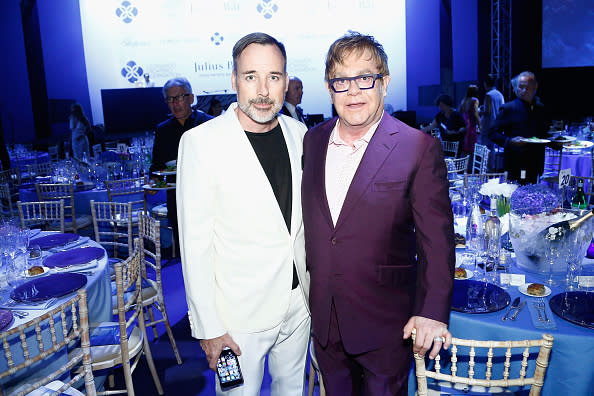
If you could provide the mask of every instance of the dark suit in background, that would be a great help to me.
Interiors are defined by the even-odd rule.
[[[177,159],[179,143],[184,132],[213,118],[213,117],[199,110],[193,110],[191,114],[182,125],[176,118],[172,117],[158,125],[156,129],[150,172],[162,170],[166,168],[166,162]],[[168,219],[173,231],[173,236],[176,242],[176,246],[179,250],[179,243],[176,200],[176,190],[167,190],[167,199]]]

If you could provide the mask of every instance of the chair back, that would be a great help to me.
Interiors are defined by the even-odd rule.
[[[145,183],[145,176],[130,179],[112,180],[107,180],[104,182],[107,190],[109,202],[113,202],[124,201],[132,203],[133,210],[134,212],[141,211],[146,211],[146,203],[143,186]],[[129,200],[131,195],[142,196],[142,199]]]
[[[29,178],[33,179],[37,176],[49,176],[53,175],[54,171],[54,163],[50,162],[41,162],[43,163],[38,163],[27,165],[27,169]]]
[[[25,374],[24,370],[34,370],[33,366],[47,359],[49,365],[56,354],[63,354],[69,345],[80,341],[80,347],[73,352],[68,354],[68,362],[50,373],[31,378],[29,372],[22,382],[26,385],[12,390],[9,394],[25,395],[34,390],[38,389],[60,377],[82,364],[82,370],[77,370],[77,374],[57,389],[58,393],[64,392],[84,378],[85,391],[87,395],[96,395],[95,383],[91,365],[90,342],[87,301],[86,290],[80,289],[77,294],[66,302],[38,317],[4,332],[0,333],[5,358],[7,362],[7,369],[0,373],[0,380]],[[47,339],[41,333],[49,328],[51,339]],[[5,391],[0,384],[0,394],[4,395]]]
[[[68,217],[68,223],[67,229],[77,233],[78,227],[75,210],[73,185],[69,183],[36,183],[35,186],[39,201],[45,202],[46,201],[56,201],[62,199],[64,202],[64,210],[65,224]]]
[[[16,205],[13,205],[13,198],[10,189],[9,185],[6,183],[0,183],[0,214],[3,216],[11,217],[15,214],[14,210],[16,209]]]
[[[563,149],[555,150],[549,147],[545,147],[545,154],[544,169],[542,174],[540,178],[542,181],[546,181],[549,185],[557,184],[560,170],[561,170],[563,153]]]
[[[466,173],[470,156],[469,155],[459,158],[455,158],[451,159],[451,158],[446,159],[446,163],[448,172],[448,177],[453,175]]]
[[[17,203],[21,227],[24,228],[32,226],[40,226],[45,230],[49,229],[51,225],[56,223],[59,224],[59,231],[63,234],[65,230],[64,213],[64,199],[56,201],[32,202],[24,202],[18,201]]]
[[[464,187],[468,187],[470,185],[480,185],[492,179],[498,179],[500,183],[506,183],[508,176],[507,170],[506,172],[496,173],[482,173],[468,174],[464,174]]]
[[[147,280],[154,288],[161,290],[161,257],[160,234],[160,221],[148,215],[140,213],[138,217],[139,223],[139,239],[143,264],[143,278]],[[151,268],[155,273],[155,280],[148,278],[146,271],[147,266]],[[147,260],[148,256],[151,260]]]
[[[99,143],[92,146],[93,154],[94,157],[97,157],[103,152],[102,145]]]
[[[442,140],[442,147],[444,155],[444,156],[448,157],[452,157],[456,158],[458,155],[459,141],[448,141]]]
[[[22,183],[20,170],[17,168],[11,168],[9,169],[0,171],[0,184],[4,184],[4,183],[8,184],[11,188],[18,188]]]
[[[97,202],[90,200],[91,210],[95,239],[95,241],[105,247],[108,252],[112,250],[112,257],[118,257],[118,253],[124,250],[126,258],[133,253],[132,213],[132,204],[129,202]]]
[[[473,157],[472,173],[486,173],[487,171],[488,161],[490,150],[487,146],[476,143],[475,142]]]
[[[549,358],[553,343],[553,336],[549,334],[543,334],[542,339],[532,340],[502,341],[483,341],[453,338],[450,352],[449,370],[442,371],[442,364],[440,354],[435,357],[433,371],[426,368],[425,358],[414,353],[418,391],[418,396],[426,396],[428,391],[427,377],[438,381],[446,381],[450,384],[440,382],[439,386],[447,386],[455,384],[463,384],[462,392],[482,391],[482,387],[486,388],[497,387],[507,388],[511,387],[530,386],[530,396],[539,396],[543,386]],[[501,379],[493,379],[493,371],[494,357],[497,359],[505,357],[504,368]],[[521,363],[517,366],[517,374],[512,367],[512,356],[522,356]],[[465,373],[458,369],[458,362],[465,362],[468,361],[468,369]],[[475,378],[475,373],[484,367],[485,378]],[[529,363],[535,367],[532,378],[527,376]],[[539,348],[538,356],[534,360],[534,355],[530,353],[530,348]],[[486,362],[482,363],[482,356],[487,356]],[[474,358],[481,355],[481,359]]]

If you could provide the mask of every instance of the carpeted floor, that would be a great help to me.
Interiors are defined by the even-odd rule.
[[[173,259],[169,261],[162,270],[165,301],[173,332],[183,362],[182,366],[177,364],[170,344],[163,325],[158,325],[159,339],[153,340],[152,331],[148,331],[152,354],[165,395],[186,396],[210,396],[215,395],[215,374],[209,369],[203,352],[197,340],[191,337],[189,322],[187,316],[187,308],[180,260]],[[144,358],[142,358],[133,374],[133,380],[136,394],[144,396],[149,395],[158,395]],[[270,377],[266,373],[260,394],[266,396],[270,395]],[[123,388],[124,384],[121,369],[117,369],[115,373],[116,387]],[[314,394],[318,396],[318,387],[316,386]]]

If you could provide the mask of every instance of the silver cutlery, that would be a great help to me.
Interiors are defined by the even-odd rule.
[[[29,315],[29,313],[25,311],[11,310],[10,311],[12,312],[13,316],[15,316],[20,319],[23,319]]]
[[[542,298],[538,300],[536,304],[537,305],[537,309],[539,313],[539,320],[541,319],[540,312],[541,308],[543,313],[545,322],[550,323],[550,320],[548,316],[546,311],[546,307],[544,299],[542,299]]]
[[[520,302],[520,297],[516,297],[510,306],[504,317],[500,320],[505,321],[507,320],[509,315],[519,306]]]
[[[541,306],[539,302],[534,302],[533,305],[537,311],[538,319],[539,322],[543,322],[544,321],[543,317],[541,313]]]
[[[511,321],[515,321],[517,317],[520,312],[524,307],[526,305],[526,301],[523,301],[518,307],[514,313],[511,317],[510,319]]]
[[[32,302],[20,302],[13,300],[9,300],[3,304],[2,305],[3,307],[10,308],[19,305],[38,306],[42,306],[42,305],[46,308],[47,308],[54,304],[57,300],[57,298],[50,298],[50,299],[42,301]]]

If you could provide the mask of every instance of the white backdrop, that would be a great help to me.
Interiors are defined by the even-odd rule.
[[[79,0],[88,83],[94,123],[103,123],[100,89],[132,88],[136,79],[144,73],[149,73],[156,86],[161,86],[170,78],[184,75],[191,83],[195,94],[231,93],[232,47],[238,39],[251,32],[262,31],[275,37],[285,45],[287,52],[287,70],[290,75],[298,76],[304,83],[303,109],[307,113],[323,113],[327,117],[331,115],[331,105],[324,81],[324,64],[327,51],[331,43],[350,29],[375,36],[388,54],[390,71],[392,78],[385,101],[395,109],[406,109],[406,69],[405,0],[163,0]]]

